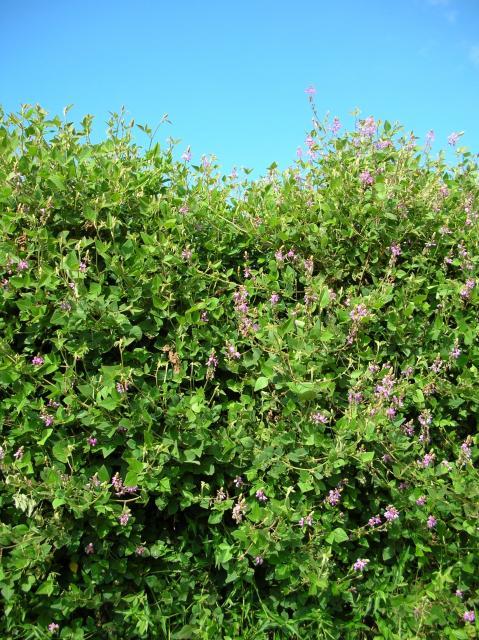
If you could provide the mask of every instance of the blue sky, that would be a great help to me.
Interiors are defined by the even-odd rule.
[[[359,107],[363,116],[399,121],[422,138],[430,128],[437,134],[433,150],[447,147],[447,135],[453,131],[466,131],[460,142],[475,153],[479,151],[479,0],[337,0],[333,2],[318,0],[164,1],[129,0],[33,1],[3,0],[1,7],[0,72],[2,90],[0,101],[6,111],[17,111],[21,103],[39,103],[52,114],[61,114],[66,104],[75,104],[68,117],[78,122],[87,112],[95,115],[95,140],[104,136],[109,111],[118,111],[123,104],[135,122],[155,127],[165,112],[173,124],[163,124],[156,137],[164,146],[168,137],[179,140],[178,155],[190,144],[194,163],[204,154],[215,154],[225,173],[235,166],[252,168],[258,176],[275,160],[282,169],[291,164],[311,125],[311,113],[304,90],[312,83],[317,89],[316,102],[319,114],[337,115],[348,129],[353,126],[352,109]]]

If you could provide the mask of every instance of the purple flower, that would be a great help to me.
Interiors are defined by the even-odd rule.
[[[312,275],[314,268],[314,263],[312,258],[310,258],[304,260],[304,267],[306,272],[310,275]]]
[[[361,392],[357,392],[352,390],[350,390],[348,396],[348,400],[350,404],[357,404],[361,403],[363,399],[363,395]]]
[[[401,250],[400,245],[396,244],[392,244],[390,248],[391,253],[393,257],[393,258],[397,258],[401,253]]]
[[[80,272],[86,272],[87,268],[87,264],[83,261],[81,261],[79,265],[79,268]]]
[[[325,500],[327,502],[332,506],[335,506],[340,502],[341,498],[341,493],[342,489],[335,488],[334,490],[330,490],[328,495]]]
[[[305,89],[305,93],[309,96],[310,100],[316,94],[316,90],[313,85],[310,85],[309,87]]]
[[[268,499],[263,490],[259,490],[257,491],[256,492],[256,498],[261,502],[266,502]]]
[[[421,467],[425,468],[429,467],[432,462],[433,462],[435,458],[435,454],[431,452],[426,454],[425,454],[422,460],[418,460],[417,462]]]
[[[233,345],[229,345],[227,349],[227,355],[228,359],[232,360],[235,359],[240,359],[241,355],[240,354]]]
[[[455,594],[457,597],[462,599],[463,595],[463,591],[459,589],[457,589],[455,593]]]
[[[319,424],[327,424],[328,420],[328,418],[323,414],[319,412],[317,412],[311,415],[311,419],[314,423]]]
[[[333,135],[336,135],[339,131],[341,129],[341,125],[340,121],[338,117],[335,117],[332,124],[331,129]]]
[[[368,521],[369,526],[373,527],[374,526],[383,524],[380,516],[378,515],[371,517]]]
[[[461,444],[461,453],[462,457],[468,460],[471,459],[471,453],[470,442],[467,440]]]
[[[426,500],[426,496],[422,495],[416,500],[416,504],[419,506],[423,506],[425,504]]]
[[[260,566],[262,565],[264,561],[263,557],[258,555],[258,556],[255,557],[254,562],[255,566]]]
[[[450,355],[451,357],[455,359],[459,358],[459,357],[461,354],[461,350],[456,346],[451,350]]]
[[[211,368],[215,369],[218,365],[218,360],[215,354],[215,352],[213,349],[206,363],[209,368]]]
[[[181,157],[185,162],[189,162],[191,159],[191,155],[190,146],[188,146],[185,152],[184,151]]]
[[[25,260],[20,260],[17,265],[17,269],[18,271],[22,271],[28,269],[28,262]]]
[[[43,414],[42,416],[41,414],[41,419],[47,427],[51,426],[53,424],[54,420],[53,416],[52,416],[48,414]]]
[[[206,311],[202,311],[200,315],[200,320],[203,322],[207,323],[209,321],[208,312]]]
[[[14,456],[16,460],[20,460],[23,458],[24,452],[24,447],[22,446],[18,448],[18,449],[14,454]]]
[[[360,173],[359,178],[363,186],[373,185],[374,179],[370,172],[366,170]]]
[[[232,512],[232,518],[238,525],[242,520],[244,514],[246,510],[246,502],[242,496],[242,495],[239,496],[237,504],[233,507]]]
[[[184,249],[181,254],[184,259],[188,261],[191,259],[192,255],[192,251],[189,249]]]
[[[472,610],[467,610],[463,615],[463,619],[466,623],[467,622],[473,623],[475,620],[475,612]]]
[[[369,562],[369,559],[359,559],[354,563],[353,567],[354,571],[363,571]]]
[[[437,521],[434,516],[430,515],[427,520],[427,527],[431,529],[435,527],[437,525]]]
[[[270,298],[270,303],[273,305],[277,304],[279,302],[280,298],[279,294],[275,293],[273,293]]]
[[[399,512],[394,506],[390,505],[389,505],[385,511],[384,514],[385,519],[389,522],[395,520],[399,518]]]
[[[97,438],[93,437],[90,436],[87,440],[88,444],[93,447],[97,445]]]
[[[128,384],[125,380],[125,382],[117,382],[116,385],[116,389],[119,394],[123,394],[127,392],[128,388]]]
[[[53,623],[53,622],[49,624],[48,627],[49,632],[53,634],[58,632],[60,627],[59,626],[57,623]]]
[[[460,136],[461,135],[457,132],[452,132],[447,138],[449,145],[454,146],[455,146]]]
[[[360,123],[358,128],[361,135],[368,137],[373,137],[376,132],[377,128],[377,124],[372,116],[370,116]]]
[[[392,144],[391,140],[379,140],[376,144],[377,149],[382,150],[391,146],[392,146]]]
[[[388,417],[391,421],[396,415],[396,409],[393,407],[389,407],[386,411],[387,418]]]
[[[32,361],[31,361],[34,366],[41,366],[44,364],[44,360],[43,357],[39,356],[36,356],[32,358]]]
[[[362,319],[368,316],[368,312],[367,308],[364,304],[360,303],[353,308],[350,313],[350,317],[354,322],[358,322]]]
[[[93,543],[90,542],[85,548],[85,552],[88,556],[89,555],[93,554],[95,550],[94,547]]]
[[[429,149],[432,145],[434,142],[435,138],[435,134],[433,130],[429,130],[426,135],[426,140],[425,147]]]
[[[236,476],[233,482],[236,487],[237,488],[241,487],[244,483],[244,482],[241,476]]]
[[[130,518],[130,511],[128,510],[124,511],[119,518],[119,521],[122,526],[125,526],[128,522]]]

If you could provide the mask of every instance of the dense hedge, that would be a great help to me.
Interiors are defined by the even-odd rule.
[[[145,126],[150,145],[139,149],[122,114],[112,116],[106,141],[90,142],[91,116],[78,126],[26,105],[18,115],[0,115],[0,434],[2,638],[142,638],[249,639],[312,638],[344,639],[477,638],[474,610],[479,603],[477,420],[479,404],[478,287],[478,172],[473,155],[460,150],[453,168],[424,148],[394,125],[359,119],[355,131],[339,136],[339,121],[316,123],[294,168],[280,174],[274,165],[261,181],[220,175],[210,158],[196,166],[187,152],[176,162],[173,147],[161,149]]]

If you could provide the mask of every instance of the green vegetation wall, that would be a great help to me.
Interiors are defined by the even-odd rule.
[[[232,639],[328,638],[339,639],[477,638],[475,610],[479,602],[477,419],[479,405],[478,286],[478,174],[474,156],[460,148],[453,168],[389,124],[360,119],[354,132],[338,135],[338,123],[317,124],[307,139],[303,158],[281,175],[273,164],[266,179],[254,181],[219,174],[209,158],[196,167],[188,157],[175,162],[172,147],[163,149],[151,138],[144,150],[133,143],[132,128],[121,116],[112,116],[106,141],[90,143],[90,115],[78,126],[27,106],[19,114],[0,117],[0,585],[3,602],[0,637],[25,640],[55,637],[74,640],[127,638]]]

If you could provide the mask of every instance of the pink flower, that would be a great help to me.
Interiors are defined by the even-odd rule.
[[[374,526],[382,524],[382,521],[380,516],[378,515],[370,518],[368,521],[369,526]]]
[[[218,365],[218,360],[215,354],[215,352],[213,349],[206,363],[208,367],[215,369]]]
[[[241,487],[244,483],[244,482],[241,476],[236,476],[233,482],[236,487],[237,488]]]
[[[396,244],[392,244],[390,248],[391,253],[393,257],[394,258],[398,257],[401,253],[401,249],[400,245]]]
[[[332,506],[335,506],[340,502],[341,498],[341,493],[342,489],[335,488],[334,490],[330,490],[328,495],[325,500],[327,502]]]
[[[256,492],[256,498],[261,502],[265,503],[268,499],[263,490],[259,490],[257,491]]]
[[[270,298],[270,303],[273,305],[277,304],[279,302],[280,298],[280,297],[277,293],[273,293]]]
[[[237,359],[235,360],[240,359],[241,355],[240,354],[233,345],[229,345],[227,349],[227,355],[228,359],[232,360]]]
[[[465,611],[465,613],[463,615],[463,619],[466,623],[467,622],[473,623],[475,620],[475,612],[472,610],[468,610],[470,611]]]
[[[53,424],[54,420],[53,416],[52,416],[48,414],[43,414],[42,416],[41,414],[41,419],[47,427],[51,426]]]
[[[312,99],[312,98],[316,93],[317,92],[313,85],[310,85],[309,87],[305,89],[305,93]]]
[[[16,460],[20,460],[23,458],[24,452],[24,447],[22,446],[18,448],[18,449],[14,454],[14,456]]]
[[[427,527],[431,529],[435,527],[437,524],[437,520],[433,517],[435,516],[430,515],[427,520]]]
[[[188,146],[185,152],[184,151],[181,157],[185,162],[189,162],[191,159],[191,155],[190,146]]]
[[[455,146],[461,134],[457,132],[452,132],[447,138],[449,145],[454,146]]]
[[[124,511],[119,518],[119,521],[122,526],[125,526],[128,522],[130,518],[130,511],[128,510]]]
[[[311,419],[314,423],[319,424],[327,424],[328,420],[328,418],[323,414],[319,412],[317,412],[311,415]]]
[[[141,545],[137,547],[135,551],[136,555],[141,556],[146,552],[146,547],[145,547]]]
[[[338,117],[334,117],[333,122],[331,128],[332,134],[335,135],[338,133],[341,128],[341,123]]]
[[[368,186],[373,184],[374,180],[373,176],[371,175],[369,171],[363,171],[359,176],[361,182],[363,186]]]
[[[254,560],[254,564],[257,566],[261,566],[263,564],[264,560],[262,556],[256,556]]]
[[[97,438],[93,437],[90,436],[87,441],[89,445],[93,447],[97,445]]]
[[[431,452],[432,453],[429,453],[425,454],[422,460],[418,460],[417,463],[424,468],[427,468],[433,462],[435,458],[435,454]]]
[[[48,627],[49,632],[53,634],[58,632],[60,627],[59,626],[57,623],[53,623],[53,622],[49,624]]]
[[[386,410],[386,414],[388,418],[392,420],[395,416],[396,414],[396,410],[394,407],[390,407]]]
[[[422,495],[424,496],[420,496],[416,501],[416,504],[419,506],[424,506],[424,505],[426,501],[426,496]]]
[[[399,512],[394,506],[390,505],[389,505],[387,509],[385,510],[384,515],[385,519],[389,522],[395,520],[399,518]]]
[[[22,271],[28,269],[28,262],[25,260],[20,260],[17,265],[17,269],[18,271]]]
[[[93,554],[95,550],[94,547],[93,543],[90,542],[85,548],[85,552],[88,556],[89,555]]]
[[[455,594],[457,597],[462,599],[463,595],[463,591],[459,589],[457,589],[455,593]]]
[[[356,571],[363,571],[369,562],[369,559],[359,559],[354,563],[353,568]]]
[[[44,360],[43,357],[39,356],[36,356],[32,358],[32,364],[36,366],[41,366],[44,364]]]

